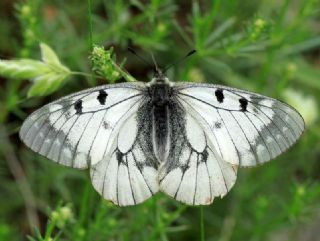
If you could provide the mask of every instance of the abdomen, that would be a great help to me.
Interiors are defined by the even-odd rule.
[[[170,134],[169,125],[169,114],[170,116],[168,105],[166,105],[158,106],[154,105],[152,110],[153,122],[153,128],[152,132],[153,142],[153,147],[155,155],[158,159],[159,163],[165,161],[168,155],[170,141],[169,140],[169,132]]]

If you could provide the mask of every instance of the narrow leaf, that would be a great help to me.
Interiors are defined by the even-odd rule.
[[[64,74],[57,74],[52,72],[38,77],[34,79],[34,83],[30,89],[29,90],[27,95],[28,97],[41,96],[49,95],[61,87],[64,82],[64,81],[68,75]]]
[[[29,59],[21,59],[19,60],[0,60],[0,76],[6,77],[6,78],[27,79],[31,79],[44,74],[50,72],[50,68],[44,63],[43,62]]]
[[[40,44],[42,59],[45,63],[52,64],[57,66],[61,65],[61,63],[59,59],[55,53],[49,46],[44,43],[40,43]]]

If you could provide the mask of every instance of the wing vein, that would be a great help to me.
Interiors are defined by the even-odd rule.
[[[184,170],[183,169],[183,173],[178,187],[174,196],[174,199],[176,199],[176,197],[179,191],[180,187],[185,175],[185,173],[187,170],[188,169]],[[191,156],[193,152],[191,151],[189,155],[189,157],[187,163],[186,168],[189,168],[189,164],[190,162]]]
[[[298,113],[295,109],[287,104],[273,98],[266,96],[261,95],[257,93],[244,90],[238,89],[233,88],[220,85],[212,85],[208,84],[206,85],[202,84],[196,85],[193,83],[191,87],[191,85],[179,86],[175,87],[175,90],[177,90],[179,94],[184,94],[179,92],[180,91],[185,89],[200,88],[207,87],[205,88],[214,89],[221,88],[231,92],[232,93],[240,97],[245,97],[240,94],[247,94],[253,96],[257,99],[264,100],[262,99],[267,99],[272,101],[276,103],[279,103],[294,111]],[[289,115],[292,120],[294,121],[301,131],[303,131],[303,130],[296,121],[291,115]],[[287,112],[278,106],[274,106],[273,108],[279,109],[280,110],[286,114],[288,114]],[[271,108],[262,104],[257,103],[258,105],[263,106],[267,108]],[[253,105],[257,104],[253,102],[249,100],[247,100]],[[207,103],[207,104],[211,105],[208,103]]]
[[[61,155],[61,153],[63,149],[65,142],[69,135],[69,134],[73,128],[75,123],[76,123],[80,116],[81,115],[78,115],[74,122],[73,122],[71,127],[70,128],[68,132],[65,136],[62,143],[61,144],[61,145],[58,156],[57,163],[60,163]]]
[[[220,144],[216,136],[214,131],[208,122],[203,116],[203,115],[194,108],[191,104],[184,100],[180,97],[179,98],[179,99],[185,102],[190,108],[194,110],[194,112],[198,114],[202,119],[203,121],[207,123],[207,124],[211,130],[218,146],[219,152],[222,157],[223,157],[223,154],[221,150]],[[198,123],[200,124],[199,121]]]
[[[282,117],[278,115],[274,115],[284,124],[284,126],[289,128],[287,129],[289,129],[291,133],[293,138],[295,138],[296,135],[295,134],[291,126],[286,124],[286,122],[281,118]],[[264,113],[264,115],[268,116],[261,110],[262,109],[256,108],[258,109]],[[280,129],[279,130],[282,134],[282,131]],[[289,143],[290,143],[288,139],[286,138],[288,142]],[[269,108],[267,106],[263,106],[265,107]],[[290,116],[287,112],[286,114]],[[294,142],[295,140],[293,139],[292,141]],[[270,109],[272,110],[271,107]]]
[[[117,179],[116,183],[117,181],[116,186],[116,201],[118,205],[119,203],[119,169],[121,164],[119,163],[118,162],[117,169]],[[105,183],[105,178],[106,176],[105,174],[104,181]]]
[[[225,177],[222,170],[219,160],[220,157],[217,158],[217,157],[212,149],[208,146],[207,149],[208,147],[216,159],[217,162],[221,173],[221,175],[223,178],[224,183],[227,193],[229,192],[225,178]]]
[[[223,123],[223,126],[224,124],[226,130],[228,134],[230,139],[232,142],[237,153],[237,156],[239,161],[239,165],[241,165],[241,159],[239,153],[239,151],[236,145],[235,144],[233,139],[227,127],[225,122],[220,113],[218,109],[217,112],[219,116]]]
[[[212,201],[213,198],[212,193],[212,183],[211,185],[212,179],[209,173],[208,166],[207,162],[205,162],[207,172],[208,176],[210,191],[210,200]]]
[[[86,131],[87,127],[91,121],[94,115],[95,114],[92,114],[85,126],[79,138],[73,151],[72,158],[72,165],[70,166],[74,167],[74,161],[78,147],[79,144],[82,138],[85,131]]]
[[[269,147],[266,143],[265,140],[261,134],[258,130],[254,123],[253,122],[248,116],[246,112],[244,112],[244,113],[246,117],[255,129],[257,132],[261,140],[263,141],[264,145],[268,151],[270,159],[272,158],[271,151],[270,153]]]
[[[297,123],[295,119],[287,112],[278,106],[272,106],[272,108],[266,105],[258,103],[255,103],[249,100],[247,101],[257,108],[256,105],[258,105],[272,110],[273,112],[273,109],[277,109],[281,111],[290,117],[296,125],[301,131],[303,131]],[[272,101],[276,103],[280,102],[281,103],[288,107],[286,108],[293,109],[289,106],[287,106],[287,104],[281,102],[275,99],[268,97],[263,97],[255,96],[256,99],[263,99],[261,100],[267,99]],[[230,90],[229,91],[236,95],[240,97],[245,98],[245,97],[239,94],[236,91]],[[290,126],[291,131],[292,133],[292,129]],[[283,121],[281,117],[279,118]],[[294,134],[293,136],[295,136]]]
[[[93,88],[81,91],[77,93],[75,93],[57,100],[51,103],[51,104],[55,104],[59,102],[60,103],[64,103],[68,102],[68,99],[80,96],[80,95],[84,95],[82,97],[77,100],[85,98],[96,91],[101,90],[115,89],[119,88],[130,89],[134,90],[143,91],[143,88],[133,88],[118,86],[120,87],[114,87],[116,86],[109,88],[101,88],[101,86],[96,87],[98,88]]]
[[[68,118],[67,117],[65,121],[56,132],[55,136],[52,141],[50,147],[47,152],[45,156],[49,156],[48,155],[50,152],[52,148],[54,143],[56,140],[56,139],[58,136],[61,130],[64,126],[74,115],[74,114]],[[60,115],[59,119],[61,117]],[[50,126],[53,127],[53,125]]]
[[[245,138],[250,147],[251,151],[255,158],[255,162],[258,163],[259,163],[259,160],[257,155],[253,149],[253,148],[249,140],[248,139],[248,138],[242,127],[238,122],[234,116],[235,115],[231,112],[230,112],[233,118],[239,127]]]
[[[290,142],[287,138],[287,137],[282,134],[282,132],[276,123],[262,110],[258,108],[255,108],[258,110],[265,116],[269,119],[272,124],[276,127],[280,134],[280,135],[287,141],[283,143],[287,146],[286,149],[290,146]]]
[[[133,198],[134,204],[136,204],[136,200],[134,194],[134,192],[132,186],[131,175],[129,169],[128,157],[127,155],[129,154],[126,154],[127,171],[129,179],[130,186],[132,198]]]
[[[110,135],[110,136],[112,135],[114,130],[119,123],[126,114],[141,100],[138,100],[132,104],[125,113],[121,115],[121,116],[112,128]],[[107,144],[103,154],[103,158],[106,154],[106,152],[109,145],[110,137],[107,142]],[[132,116],[128,117],[129,118]],[[142,100],[141,101],[142,103]],[[138,136],[138,133],[137,134]]]
[[[84,112],[81,114],[96,113],[102,111],[107,110],[115,106],[133,98],[143,95],[141,94],[136,94],[113,104],[105,108],[100,109],[96,111],[90,111]],[[43,114],[39,115],[37,119],[39,119],[43,116],[47,115],[49,116],[54,113],[55,113],[64,109],[66,109],[66,111],[68,111],[70,107],[74,105],[76,102],[76,101],[71,104],[66,106],[62,106],[62,108],[57,109],[53,111],[49,112],[41,113]],[[36,115],[38,112],[39,111],[41,111],[44,107],[56,104],[60,104],[60,100],[56,100],[58,101],[55,101],[46,105],[40,109],[32,114],[32,115]],[[69,97],[71,98],[70,95]]]
[[[100,122],[99,127],[98,127],[93,139],[90,145],[90,147],[86,157],[87,166],[90,166],[91,165],[91,161],[89,164],[89,157],[91,153],[92,148],[97,136],[100,129],[107,113],[109,111],[105,110],[105,112]]]
[[[162,183],[162,182],[167,176],[170,172],[167,173],[160,179],[160,183]],[[181,147],[185,145],[186,143],[186,142],[184,139],[182,143],[181,142]],[[183,148],[180,148],[179,153],[180,154],[177,156],[181,156],[181,151],[182,153]],[[181,127],[181,125],[178,126]]]
[[[197,185],[198,179],[197,181],[198,177],[198,168],[199,154],[197,154],[196,170],[195,185],[194,193],[193,200],[193,204],[195,204],[195,200],[197,191]]]
[[[288,115],[298,128],[299,129],[302,131],[304,130],[300,128],[300,127],[294,118],[292,118],[292,117],[289,113],[282,109],[278,106],[273,106],[272,108],[268,106],[260,104],[257,105],[259,105],[272,110],[275,109],[277,109],[283,112],[284,114]],[[288,108],[290,108],[289,106]]]
[[[241,111],[240,109],[238,110],[231,110],[224,108],[213,105],[207,102],[193,96],[183,93],[179,93],[179,94],[193,99],[203,103],[212,107],[215,109],[220,110],[231,111],[229,112],[234,111]]]
[[[132,155],[135,163],[138,169],[141,174],[142,178],[143,176],[144,181],[148,188],[151,194],[154,195],[154,194],[147,182],[144,175],[143,174],[143,173],[140,166],[137,164],[137,162],[135,154],[132,152]]]
[[[33,122],[30,127],[29,127],[27,131],[24,135],[23,139],[27,139],[29,133],[34,126],[39,120],[40,118],[44,116],[44,115],[37,117],[35,121],[33,121]],[[41,130],[46,121],[49,116],[49,113],[48,116],[44,118],[44,120],[42,124],[41,125],[41,126],[39,130]],[[33,145],[33,141],[31,145],[31,146]]]
[[[274,141],[275,141],[279,148],[280,152],[282,152],[280,143],[278,141],[274,135],[273,136],[272,130],[271,132],[267,124],[262,120],[261,119],[259,116],[254,113],[248,112],[251,114],[255,116],[263,125],[272,137]],[[273,123],[272,123],[273,125],[275,124]]]

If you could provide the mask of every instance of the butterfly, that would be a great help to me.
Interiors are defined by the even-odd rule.
[[[104,198],[120,206],[125,206],[139,204],[160,191],[181,202],[190,205],[207,205],[212,203],[215,197],[222,197],[228,193],[236,181],[238,167],[250,167],[262,164],[277,157],[295,143],[304,131],[304,120],[298,112],[288,105],[275,99],[251,92],[219,85],[187,82],[171,82],[160,69],[156,68],[154,76],[149,83],[138,82],[114,84],[100,86],[75,93],[48,104],[31,114],[24,122],[20,131],[20,137],[24,143],[34,151],[62,165],[82,169],[89,168],[92,185]]]

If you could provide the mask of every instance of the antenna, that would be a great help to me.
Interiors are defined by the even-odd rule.
[[[153,66],[144,58],[137,53],[133,48],[129,46],[128,49],[128,51],[135,55],[138,58],[143,62],[153,68],[155,71],[156,72],[160,71],[159,67],[157,63],[153,54],[152,52],[151,55],[154,66]],[[197,50],[191,50],[183,57],[178,59],[171,64],[167,66],[163,69],[163,73],[164,73],[173,66],[178,64],[182,62],[190,56],[197,52],[195,51]]]
[[[194,54],[195,52],[196,54],[196,50],[195,49],[190,51],[185,55],[185,56],[179,59],[178,59],[171,64],[165,67],[163,70],[164,73],[173,66],[178,64],[182,62],[190,56]]]
[[[156,69],[155,70],[156,72],[159,71],[159,68],[156,61],[154,56],[152,52],[151,55],[154,65]]]
[[[151,66],[150,62],[149,62],[138,54],[137,53],[132,47],[128,47],[128,51],[132,53],[133,54],[143,62],[148,65]]]

